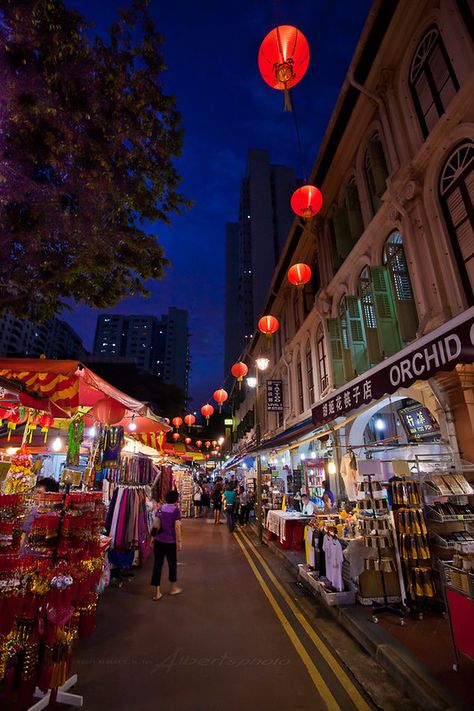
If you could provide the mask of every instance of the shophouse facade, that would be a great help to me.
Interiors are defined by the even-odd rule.
[[[283,382],[283,412],[267,412],[264,388],[260,391],[259,410],[255,417],[255,391],[243,391],[235,407],[235,451],[247,451],[255,441],[254,421],[259,422],[262,441],[277,450],[279,441],[297,447],[305,437],[329,438],[335,458],[348,448],[375,445],[381,438],[411,459],[416,441],[399,414],[400,406],[420,405],[421,419],[431,416],[440,428],[434,451],[474,462],[474,355],[469,327],[462,357],[432,351],[429,336],[474,318],[471,308],[474,303],[474,64],[472,4],[463,0],[423,1],[375,2],[363,30],[309,181],[321,189],[325,201],[319,215],[305,223],[295,218],[274,276],[264,311],[278,317],[281,326],[269,344],[257,333],[245,355],[249,364],[265,349],[271,364],[264,378]],[[372,375],[393,364],[394,372],[418,346],[425,349],[404,372],[409,377],[389,380],[378,398],[371,391]],[[313,271],[312,279],[302,290],[290,285],[286,275],[290,265],[304,261]],[[375,431],[377,421],[384,437]],[[429,359],[422,369],[422,357]]]

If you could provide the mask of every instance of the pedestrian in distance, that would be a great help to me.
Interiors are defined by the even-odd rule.
[[[157,517],[154,521],[154,566],[151,581],[151,585],[155,587],[154,601],[158,601],[162,596],[160,588],[162,569],[165,557],[168,563],[169,573],[169,580],[171,584],[170,595],[180,594],[182,590],[177,584],[177,551],[182,551],[181,526],[181,513],[178,504],[179,494],[175,489],[166,494],[165,503],[161,508]]]
[[[222,477],[218,477],[214,485],[212,493],[212,500],[214,511],[214,524],[219,524],[223,523],[220,520],[222,508],[222,498],[223,490],[222,481]]]
[[[203,485],[202,489],[201,504],[204,518],[207,519],[208,517],[208,513],[210,506],[210,501],[209,486],[207,483]]]
[[[194,518],[201,517],[201,510],[202,488],[198,480],[195,478],[193,486],[193,496],[194,514]]]
[[[228,530],[229,528],[229,532],[233,532],[235,528],[234,513],[235,501],[236,497],[236,493],[230,484],[226,486],[224,492],[223,497],[225,504],[225,508]]]
[[[240,504],[239,517],[239,523],[241,526],[249,523],[250,505],[249,501],[249,497],[243,486],[240,486],[239,495]]]

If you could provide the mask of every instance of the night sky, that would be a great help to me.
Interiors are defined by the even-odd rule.
[[[165,41],[163,52],[168,69],[164,78],[165,92],[175,95],[185,130],[183,155],[176,164],[183,181],[181,191],[194,202],[194,208],[180,216],[173,216],[171,226],[158,225],[154,228],[172,264],[163,280],[150,284],[152,294],[149,299],[136,298],[125,300],[111,311],[128,314],[137,313],[162,315],[170,305],[188,309],[190,321],[192,367],[190,385],[193,409],[198,409],[223,382],[224,325],[225,223],[238,220],[240,182],[245,173],[247,150],[251,148],[267,148],[272,163],[292,165],[299,176],[309,174],[370,7],[372,0],[280,0],[240,0],[231,4],[215,0],[151,0],[151,12]],[[261,79],[257,65],[258,49],[263,37],[278,24],[293,24],[304,33],[309,42],[311,54],[310,67],[303,81],[291,91],[303,145],[304,167],[299,156],[292,114],[283,112],[283,93],[271,89]],[[126,0],[65,0],[68,5],[77,9],[102,32],[113,20],[116,9],[124,6]],[[81,307],[63,316],[81,336],[86,347],[91,349],[98,311]]]

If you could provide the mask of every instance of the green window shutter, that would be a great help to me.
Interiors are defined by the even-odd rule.
[[[344,258],[349,254],[352,249],[354,242],[352,238],[347,209],[345,206],[339,206],[334,209],[333,220],[337,253],[339,257]]]
[[[355,183],[352,182],[347,184],[346,189],[346,197],[350,230],[353,241],[357,241],[363,232],[364,230],[364,225],[360,205],[359,197],[357,187]]]
[[[373,137],[368,144],[368,150],[375,187],[377,196],[380,197],[385,192],[386,186],[386,180],[388,176],[388,171],[382,145],[378,137]]]
[[[419,322],[405,256],[403,248],[400,248],[395,256],[391,261],[389,268],[392,289],[395,299],[395,303],[402,341],[406,344],[415,339]]]
[[[390,279],[387,268],[380,266],[371,266],[370,271],[373,291],[374,303],[377,319],[378,330],[382,348],[385,356],[389,356],[396,353],[400,350],[402,345]]]
[[[366,337],[360,301],[359,297],[349,296],[345,297],[346,314],[348,329],[349,343],[351,354],[353,367],[358,375],[368,370],[369,366]]]
[[[331,357],[333,377],[333,386],[336,388],[344,384],[345,382],[343,351],[342,341],[340,331],[339,319],[327,319],[327,324],[331,348]]]

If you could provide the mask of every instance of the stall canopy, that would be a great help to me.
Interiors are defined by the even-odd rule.
[[[126,412],[123,420],[119,423],[126,427],[133,416],[138,431],[149,432],[167,432],[172,428],[163,420],[152,413],[148,406],[122,392],[96,374],[77,360],[61,360],[8,358],[0,360],[0,383],[19,392],[18,397],[21,405],[51,412],[53,417],[58,418],[86,412],[85,408],[91,408],[99,400],[105,397],[109,397],[124,405]]]

